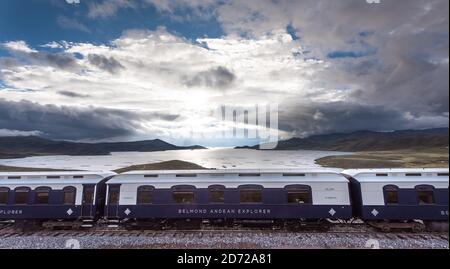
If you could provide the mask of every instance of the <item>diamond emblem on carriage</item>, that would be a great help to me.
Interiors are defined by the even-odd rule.
[[[380,213],[375,209],[373,209],[371,212],[373,216],[376,216]]]
[[[334,215],[336,212],[332,207],[329,211],[329,213],[331,216],[335,216]]]
[[[69,216],[73,214],[73,211],[70,207],[66,212]]]
[[[127,216],[131,213],[131,211],[128,207],[124,212]]]

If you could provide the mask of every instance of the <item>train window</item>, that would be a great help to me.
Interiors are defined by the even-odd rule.
[[[120,185],[109,185],[108,198],[108,205],[117,205],[119,204],[120,190]]]
[[[155,178],[153,177],[158,177],[158,175],[156,174],[148,174],[144,175],[144,177],[149,178],[150,177]]]
[[[449,174],[450,173],[439,173],[436,175],[441,176],[447,176],[448,178]]]
[[[261,203],[262,201],[262,187],[260,186],[241,186],[239,187],[240,193],[240,202],[243,203]]]
[[[193,203],[194,201],[194,187],[191,187],[188,186],[184,187],[174,187],[173,194],[172,192],[173,199],[175,203],[188,203],[186,204]]]
[[[286,177],[299,177],[299,176],[303,177],[306,175],[303,173],[283,173],[283,176]]]
[[[19,187],[15,189],[14,203],[17,204],[27,204],[28,202],[28,194],[30,190],[30,188],[26,187]]]
[[[37,187],[35,191],[35,203],[38,204],[48,204],[49,202],[51,188],[47,187]]]
[[[422,174],[420,173],[406,173],[405,176],[422,176]]]
[[[0,204],[6,204],[8,203],[9,189],[10,188],[2,187],[0,189]]]
[[[8,176],[8,179],[21,179],[21,176]]]
[[[303,204],[310,204],[312,203],[312,199],[311,190],[310,186],[304,185],[292,185],[286,187],[287,193],[287,197],[288,203]]]
[[[58,176],[48,176],[45,178],[50,179],[58,179],[62,177]]]
[[[243,173],[238,175],[240,176],[238,177],[258,177],[261,175],[257,173]]]
[[[154,188],[151,186],[139,186],[137,190],[137,204],[151,204],[153,201],[153,192]]]
[[[63,202],[64,204],[73,205],[75,204],[76,194],[76,188],[74,187],[68,186],[70,187],[65,187],[63,190]]]
[[[377,173],[376,176],[379,177],[386,177],[389,175],[386,173]]]
[[[224,203],[224,192],[225,188],[224,186],[216,185],[215,186],[211,186],[207,189],[209,189],[209,199],[210,203]]]
[[[197,174],[176,174],[176,177],[197,177]]]
[[[421,186],[416,186],[415,190],[416,189],[418,200],[419,205],[433,204],[434,202],[434,188],[433,186],[425,185],[419,185]]]
[[[386,205],[393,204],[397,204],[399,203],[398,194],[398,187],[394,185],[388,185],[383,188],[384,192],[385,203]]]
[[[75,179],[81,179],[85,177],[81,175],[80,175],[76,175],[72,177]]]
[[[92,205],[94,200],[94,194],[95,186],[89,186],[87,185],[83,187],[83,204],[88,205]]]

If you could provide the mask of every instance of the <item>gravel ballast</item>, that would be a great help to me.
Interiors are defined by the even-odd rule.
[[[156,249],[185,248],[208,249],[213,248],[218,249],[243,248],[256,249],[254,248],[268,249],[326,249],[359,248],[402,249],[449,249],[448,237],[437,235],[425,235],[371,234],[338,234],[316,233],[275,233],[269,232],[253,233],[229,233],[225,232],[215,233],[183,233],[159,232],[151,234],[139,233],[134,234],[108,235],[87,234],[75,235],[68,234],[56,235],[14,235],[0,237],[0,248],[7,249],[58,249],[71,248],[92,249],[117,248],[132,249],[141,248]]]

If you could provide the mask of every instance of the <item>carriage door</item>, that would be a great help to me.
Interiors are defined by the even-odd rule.
[[[120,184],[109,184],[108,187],[107,207],[107,213],[108,217],[119,217],[118,213],[119,207],[120,188]]]
[[[82,216],[85,217],[93,217],[95,213],[94,201],[95,189],[95,185],[83,185],[82,207]]]

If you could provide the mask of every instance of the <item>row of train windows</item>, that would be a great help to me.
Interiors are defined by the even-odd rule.
[[[311,204],[312,202],[311,188],[308,186],[297,185],[299,186],[293,186],[287,187],[287,203],[304,204]],[[240,187],[239,190],[241,203],[262,203],[262,188],[254,187]],[[194,188],[184,187],[175,187],[172,193],[172,199],[175,203],[184,204],[194,203]],[[136,204],[149,204],[153,203],[153,195],[154,187],[150,186],[140,186],[137,190],[137,197]],[[225,187],[208,187],[209,201],[211,203],[225,203]],[[120,187],[116,186],[111,186],[109,190],[108,199],[108,204],[113,205],[118,204],[119,199]]]
[[[40,187],[35,189],[35,194],[34,204],[49,204],[50,199],[50,195],[52,191],[52,189],[48,187]],[[14,190],[14,201],[13,199],[14,204],[27,204],[29,200],[29,196],[30,188],[26,187],[19,187]],[[62,199],[61,203],[65,204],[69,204],[71,205],[75,204],[76,191],[76,187],[66,187],[61,191],[63,192]],[[10,192],[10,188],[0,187],[0,204],[7,204]]]
[[[433,186],[425,185],[415,186],[416,196],[417,194],[417,200],[420,206],[421,205],[434,204],[435,202],[434,194],[434,190]],[[383,188],[384,192],[385,202],[385,204],[390,205],[392,205],[399,204],[399,189],[397,186],[393,185],[388,185]]]

